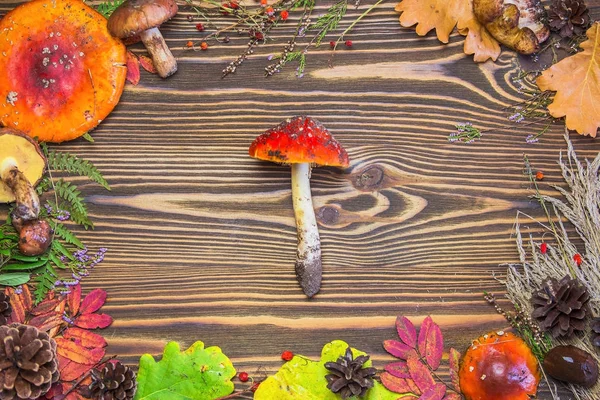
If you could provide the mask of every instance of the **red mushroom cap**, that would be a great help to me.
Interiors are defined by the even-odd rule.
[[[249,149],[249,156],[263,160],[288,164],[303,163],[310,163],[325,166],[332,166],[347,167],[349,163],[348,154],[342,146],[321,123],[307,116],[296,116],[267,131],[255,139]]]
[[[512,333],[499,331],[486,334],[476,339],[463,356],[459,372],[460,387],[463,394],[467,400],[526,400],[535,395],[537,390],[541,375],[538,362],[528,345],[519,337]]]
[[[119,100],[124,87],[126,72],[126,50],[120,40],[112,37],[107,30],[105,18],[81,0],[36,0],[22,4],[6,14],[0,22],[2,37],[0,41],[0,124],[24,131],[28,135],[43,141],[60,142],[77,138],[97,126],[113,109]]]

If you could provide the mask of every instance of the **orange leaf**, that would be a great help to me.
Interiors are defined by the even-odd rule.
[[[128,81],[134,85],[138,85],[140,78],[140,66],[138,58],[130,51],[127,51],[127,59],[126,63],[127,67],[127,73],[126,77],[127,81]]]
[[[63,333],[63,337],[66,339],[77,339],[83,346],[88,348],[105,347],[107,344],[106,340],[100,335],[86,330],[74,327],[66,329]]]
[[[26,315],[31,309],[33,305],[30,291],[28,285],[23,285],[21,293],[17,294],[14,288],[8,288],[4,291],[10,298],[11,305],[12,309],[11,318],[11,322],[15,322],[24,323]]]
[[[600,126],[600,22],[596,22],[587,31],[588,40],[580,44],[583,51],[566,58],[544,71],[536,82],[541,90],[551,90],[557,92],[553,101],[548,107],[550,114],[556,118],[566,117],[566,127],[583,135],[588,135],[595,137]]]
[[[46,332],[62,324],[63,324],[64,320],[62,319],[62,315],[53,311],[43,315],[39,315],[31,319],[28,324],[36,327],[40,330]]]
[[[95,364],[101,360],[105,353],[104,348],[88,349],[79,343],[60,337],[55,339],[57,346],[57,354],[74,362],[82,364]]]
[[[155,74],[157,74],[157,71],[155,67],[152,59],[147,56],[143,55],[139,56],[139,62],[143,69],[150,73]]]
[[[73,316],[77,314],[79,310],[79,308],[81,301],[81,288],[80,284],[77,284],[77,285],[73,287],[67,297],[67,302],[70,313]]]
[[[58,307],[60,300],[57,298],[47,298],[41,302],[31,310],[31,314],[36,316],[48,313],[53,311]]]
[[[112,323],[112,319],[109,315],[105,314],[82,314],[74,321],[74,325],[81,328],[87,329],[106,328]]]
[[[75,380],[79,378],[93,368],[95,364],[82,364],[71,361],[64,368],[60,370],[60,379],[63,381],[71,381]]]
[[[437,37],[442,43],[448,43],[449,37],[456,25],[460,34],[467,37],[465,41],[464,50],[465,54],[474,54],[474,61],[483,62],[490,58],[496,60],[500,53],[500,48],[498,43],[476,19],[472,7],[472,0],[404,0],[396,5],[395,10],[401,14],[399,19],[401,26],[410,27],[416,24],[416,33],[422,37],[435,28]]]

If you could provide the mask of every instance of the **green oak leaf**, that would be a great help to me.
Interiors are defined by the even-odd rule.
[[[204,349],[204,342],[198,341],[182,352],[177,342],[170,342],[165,346],[162,359],[157,363],[150,354],[145,354],[140,358],[139,369],[137,377],[138,387],[134,400],[211,400],[231,394],[234,389],[234,385],[230,380],[237,374],[230,360],[224,355],[219,347],[214,346]]]
[[[327,387],[327,382],[325,376],[330,372],[324,367],[325,362],[335,361],[344,354],[348,344],[340,340],[335,340],[325,345],[322,350],[320,361],[313,361],[298,355],[282,366],[278,372],[261,383],[254,395],[254,400],[339,400],[341,396],[330,391]],[[402,396],[386,389],[383,385],[376,381],[374,387],[368,390],[362,399],[369,400],[395,400]],[[367,354],[352,348],[353,357]],[[371,367],[370,359],[363,366]],[[351,397],[352,400],[358,397]]]

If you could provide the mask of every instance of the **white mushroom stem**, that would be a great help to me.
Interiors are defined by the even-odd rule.
[[[13,225],[19,232],[24,223],[34,220],[39,216],[40,208],[39,198],[34,188],[22,172],[18,168],[16,161],[11,158],[6,158],[0,166],[0,179],[10,188],[14,195],[16,200],[16,206],[12,213]]]
[[[177,63],[158,28],[155,27],[142,32],[140,35],[141,40],[150,54],[158,74],[161,78],[166,78],[174,74],[177,70]]]
[[[310,179],[311,167],[309,163],[300,163],[291,165],[292,175],[292,191],[293,205],[297,229],[298,242],[297,257],[295,267],[297,278],[304,292],[308,297],[312,297],[319,291],[322,277],[321,248],[319,234],[311,196]]]

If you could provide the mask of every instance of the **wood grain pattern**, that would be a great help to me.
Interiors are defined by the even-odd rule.
[[[185,50],[185,42],[202,38],[186,16],[193,12],[185,8],[161,30],[179,62],[179,71],[167,81],[143,72],[139,86],[127,85],[118,107],[93,133],[94,145],[79,139],[59,147],[93,161],[113,187],[110,192],[80,179],[96,229],[77,233],[92,248],[109,247],[105,260],[84,283],[84,290],[101,287],[109,291],[109,301],[103,309],[116,320],[106,332],[109,351],[134,365],[143,352],[158,354],[169,339],[187,346],[197,340],[222,348],[239,370],[272,372],[281,365],[279,354],[286,349],[316,358],[325,342],[340,338],[371,354],[378,367],[389,359],[380,343],[395,336],[393,321],[401,313],[418,322],[430,314],[441,325],[448,345],[461,350],[483,332],[507,325],[482,298],[483,290],[502,294],[502,286],[493,277],[505,273],[505,263],[518,261],[513,232],[517,209],[543,219],[523,172],[523,154],[545,173],[544,190],[553,193],[547,184],[562,183],[556,160],[564,146],[561,122],[552,127],[537,145],[528,145],[524,138],[541,127],[509,124],[504,107],[524,99],[514,82],[520,61],[512,52],[504,51],[496,63],[476,64],[462,53],[463,38],[455,33],[446,46],[439,43],[433,34],[420,38],[410,29],[400,28],[393,2],[385,2],[346,36],[354,42],[352,49],[341,48],[332,55],[327,45],[310,51],[305,76],[297,79],[292,64],[271,79],[262,77],[268,54],[278,54],[296,26],[298,15],[292,14],[236,73],[221,80],[221,70],[246,47],[248,37],[232,34],[229,44],[212,44],[207,52]],[[324,271],[322,290],[315,298],[307,301],[298,286],[293,272],[296,238],[291,201],[289,168],[250,159],[246,150],[256,136],[287,117],[304,113],[321,120],[347,149],[352,163],[346,171],[322,167],[313,171],[312,188],[321,233]],[[456,124],[469,121],[486,131],[482,140],[469,145],[448,143],[447,137]],[[594,157],[600,149],[600,141],[571,135],[580,156]],[[357,10],[351,9],[340,25],[342,31],[370,5],[365,3]],[[600,19],[600,0],[587,0],[593,16]],[[0,16],[16,4],[0,0]],[[316,8],[315,15],[325,11],[327,3]],[[143,47],[133,46],[135,53],[143,54]],[[532,233],[541,230],[531,222]]]

